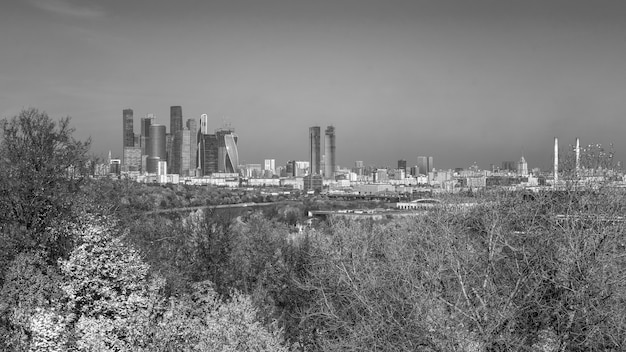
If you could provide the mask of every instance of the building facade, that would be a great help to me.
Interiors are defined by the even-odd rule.
[[[310,155],[310,174],[314,175],[316,174],[320,174],[321,155],[320,154],[321,131],[319,126],[314,126],[309,128]]]
[[[324,147],[325,151],[324,174],[325,178],[333,180],[335,179],[336,161],[336,141],[335,130],[334,126],[328,126],[325,132]]]

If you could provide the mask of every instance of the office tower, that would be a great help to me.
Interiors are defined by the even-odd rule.
[[[269,171],[272,173],[270,174],[275,174],[275,159],[265,159],[264,162],[264,169],[265,171]]]
[[[517,165],[517,174],[520,176],[528,176],[528,166],[524,156],[522,156]]]
[[[286,172],[287,176],[291,177],[295,176],[295,160],[291,160],[287,162],[286,167]]]
[[[203,134],[209,134],[208,129],[208,115],[206,114],[202,114],[200,118],[200,133]]]
[[[198,141],[197,132],[198,130],[197,125],[197,121],[193,119],[188,119],[186,122],[186,126],[190,133],[190,161],[189,170],[195,170],[197,167],[197,163],[198,157],[197,159]]]
[[[423,156],[418,156],[417,159],[417,166],[419,170],[419,173],[423,175],[428,175],[429,172],[433,171],[434,167],[434,159],[431,155],[431,157]]]
[[[134,131],[133,124],[133,109],[123,109],[123,149],[129,147],[134,147],[135,141]],[[127,163],[127,162],[122,155],[122,169]]]
[[[234,133],[234,129],[230,128],[223,128],[217,130],[215,133],[218,143],[218,172],[223,173],[237,173],[239,163],[238,156],[237,141],[238,137]]]
[[[177,132],[178,131],[183,129],[183,125],[182,108],[181,106],[171,106],[170,109],[170,135],[175,136]]]
[[[428,169],[428,158],[425,156],[418,156],[417,159],[417,166],[419,174],[424,175],[428,175],[429,170]]]
[[[406,173],[406,171],[407,165],[406,160],[398,160],[398,162],[397,169],[402,170]]]
[[[203,176],[207,176],[212,174],[218,172],[218,145],[217,138],[215,134],[205,134],[199,133],[199,160],[200,164],[198,166]]]
[[[151,124],[149,131],[150,138],[149,139],[149,145],[148,149],[150,154],[148,155],[147,166],[147,172],[152,173],[157,173],[158,161],[167,161],[166,144],[166,126],[159,124]]]
[[[123,170],[126,171],[140,171],[141,167],[141,147],[123,147],[123,161],[124,159]]]
[[[559,160],[558,141],[558,137],[555,137],[554,140],[554,166],[553,164],[554,170],[554,184],[555,188],[558,181],[558,177],[559,165],[558,167]]]
[[[310,152],[310,174],[320,174],[320,165],[321,161],[320,156],[320,137],[321,131],[319,126],[309,127]]]
[[[166,159],[168,168],[168,173],[173,173],[172,168],[174,164],[174,160],[173,159],[174,156],[173,151],[174,141],[174,137],[175,136],[170,133],[166,133]]]
[[[182,176],[188,176],[190,171],[190,167],[191,155],[190,151],[191,143],[191,131],[188,129],[184,129],[176,132],[173,141],[173,153],[172,162],[173,164],[170,169],[171,173],[178,174]]]
[[[516,171],[515,162],[511,161],[503,161],[502,164],[502,171]]]
[[[134,139],[133,118],[133,109],[123,109],[123,147],[134,147]]]
[[[576,174],[579,175],[580,167],[580,140],[577,136],[576,140],[575,151],[575,166]]]
[[[362,161],[355,161],[355,168],[364,168],[364,162]]]
[[[149,114],[145,117],[141,118],[140,123],[141,123],[140,130],[140,143],[141,151],[142,155],[148,155],[149,153],[148,149],[149,133],[150,126],[154,123],[154,114]]]
[[[325,152],[324,174],[326,179],[330,179],[334,180],[335,176],[336,161],[336,157],[335,130],[334,126],[328,126],[325,132],[324,146]]]

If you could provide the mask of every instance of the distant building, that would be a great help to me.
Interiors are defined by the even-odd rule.
[[[323,179],[321,175],[317,174],[310,174],[303,177],[303,188],[305,191],[309,191],[320,192],[323,188]]]
[[[417,165],[419,172],[419,174],[426,175],[427,175],[434,170],[434,159],[431,155],[430,157],[424,156],[418,156],[417,159]]]
[[[147,164],[147,173],[156,173],[158,166],[158,161],[167,161],[166,140],[166,126],[159,124],[151,124],[149,131],[150,136],[149,141],[149,145],[148,149],[150,154],[148,155]]]
[[[123,143],[122,147],[125,148],[131,147],[135,147],[135,139],[133,121],[133,109],[123,109]],[[122,154],[122,169],[127,163]]]
[[[176,135],[174,136],[173,155],[172,159],[173,163],[171,169],[172,173],[181,175],[182,176],[189,176],[190,172],[191,155],[190,151],[191,145],[191,131],[188,129],[184,129],[176,132]]]
[[[320,169],[321,160],[320,151],[320,142],[321,134],[319,126],[309,127],[309,135],[310,149],[309,147],[310,155],[310,174],[319,174],[321,170]]]
[[[123,159],[126,163],[122,166],[124,171],[141,171],[141,147],[123,147]]]
[[[178,131],[183,129],[183,124],[182,107],[180,106],[171,106],[170,109],[170,135],[175,136],[177,132]]]
[[[398,159],[397,168],[397,169],[402,170],[406,173],[407,169],[407,164],[406,160],[401,160],[403,159],[399,160]]]
[[[193,119],[188,119],[186,122],[186,126],[190,133],[190,148],[189,152],[190,164],[189,169],[194,171],[197,167],[197,162],[198,158],[197,156],[198,144],[197,131],[198,133],[197,121]]]
[[[509,171],[513,172],[517,171],[516,163],[513,161],[503,161],[502,163],[502,167],[501,171]]]
[[[238,173],[239,159],[237,146],[238,136],[234,133],[234,129],[230,128],[225,128],[219,129],[213,134],[202,134],[202,125],[198,134],[199,144],[199,168],[203,176],[207,176],[216,173]],[[205,119],[200,119],[202,124]]]
[[[148,149],[149,141],[149,134],[150,126],[155,123],[155,119],[154,114],[148,114],[147,116],[141,119],[140,124],[141,122],[140,131],[140,143],[141,151],[142,155],[149,155],[150,153]],[[142,171],[146,171],[143,168]]]
[[[518,176],[528,176],[528,165],[523,155],[517,164],[517,172]]]
[[[133,118],[133,109],[123,109],[123,147],[134,147],[134,139]]]
[[[264,162],[264,170],[266,171],[270,171],[271,174],[275,174],[276,169],[275,166],[275,159],[265,159]]]
[[[334,126],[328,126],[325,131],[325,135],[324,146],[325,151],[324,166],[325,164],[324,174],[325,178],[333,180],[335,179],[336,161],[336,157],[335,130]]]

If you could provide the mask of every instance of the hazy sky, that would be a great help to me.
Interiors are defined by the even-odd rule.
[[[554,135],[559,137],[563,147],[580,135],[582,143],[614,143],[618,159],[626,161],[626,1],[580,0],[379,0],[247,0],[139,0],[4,0],[0,6],[0,117],[11,117],[23,108],[36,107],[55,118],[71,115],[79,138],[93,137],[93,153],[121,155],[123,108],[132,108],[135,113],[135,132],[139,134],[139,118],[153,112],[169,128],[169,106],[182,105],[184,119],[209,114],[212,130],[229,121],[239,136],[240,161],[261,164],[264,158],[275,158],[280,166],[290,159],[307,160],[308,126],[336,126],[338,164],[351,167],[356,159],[367,164],[394,166],[399,158],[414,166],[417,155],[433,155],[437,168],[499,165],[504,160],[518,160],[523,151],[530,167],[548,167]]]

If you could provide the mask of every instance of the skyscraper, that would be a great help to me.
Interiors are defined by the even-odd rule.
[[[335,179],[336,157],[335,132],[334,126],[328,126],[325,132],[324,148],[325,150],[325,167],[324,174],[326,179]]]
[[[148,149],[150,153],[148,156],[147,172],[152,173],[156,173],[158,166],[158,161],[167,161],[166,144],[166,126],[159,124],[151,124],[149,132],[150,136],[149,141],[149,145]]]
[[[178,131],[183,129],[183,125],[182,108],[181,106],[171,106],[170,109],[170,135],[175,136],[177,132]]]
[[[407,165],[406,160],[401,160],[403,159],[399,160],[398,159],[397,167],[399,170],[403,170],[406,174]]]
[[[230,128],[223,128],[217,130],[215,134],[217,138],[218,146],[218,172],[229,173],[234,173],[238,172],[238,166],[239,162],[238,157],[237,141],[238,137],[234,133],[234,129]]]
[[[197,134],[198,130],[197,125],[197,121],[193,119],[188,119],[186,123],[186,127],[190,132],[190,164],[189,169],[194,171],[197,167],[197,159],[198,141]]]
[[[123,109],[123,147],[134,147],[134,139],[133,118],[133,109]]]
[[[432,156],[426,157],[428,156],[418,156],[417,159],[417,166],[420,174],[424,175],[428,175],[429,172],[433,171],[434,167],[434,159]]]
[[[275,174],[276,170],[275,165],[275,159],[265,159],[264,162],[264,171],[269,171],[272,173],[270,174]]]
[[[202,114],[200,118],[200,133],[203,134],[209,134],[208,129],[208,115],[206,114]]]
[[[190,167],[191,155],[190,151],[191,143],[191,131],[188,129],[184,129],[176,132],[176,135],[174,136],[173,155],[172,160],[173,164],[171,168],[172,173],[181,175],[182,176],[188,176],[190,172]]]
[[[320,174],[320,165],[321,161],[320,154],[320,145],[321,131],[319,126],[309,127],[310,152],[310,174]]]

